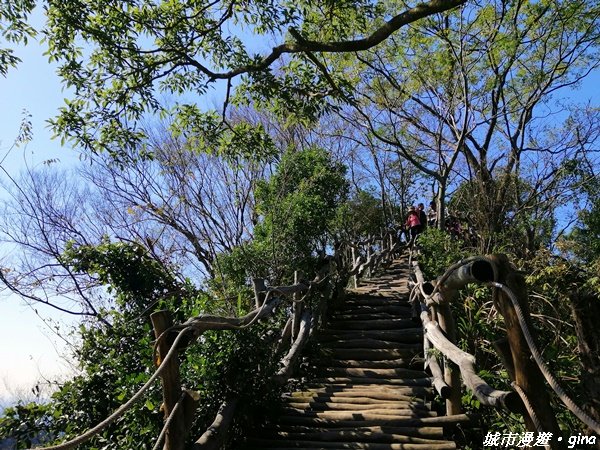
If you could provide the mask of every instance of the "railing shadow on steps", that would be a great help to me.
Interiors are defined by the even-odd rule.
[[[446,414],[450,416],[462,414],[461,381],[483,405],[523,415],[526,429],[530,432],[547,433],[560,438],[548,443],[547,447],[554,449],[564,448],[563,440],[544,384],[539,382],[544,378],[567,407],[596,434],[600,433],[600,425],[591,418],[566,395],[543,361],[532,334],[525,281],[520,273],[514,269],[505,255],[478,256],[465,259],[449,267],[443,275],[432,281],[426,281],[415,257],[411,262],[414,277],[411,281],[411,301],[413,308],[413,320],[422,322],[424,333],[423,346],[426,366],[431,373],[435,390],[446,402]],[[512,381],[513,392],[494,389],[478,376],[475,367],[475,357],[456,346],[456,329],[449,303],[457,300],[457,292],[471,283],[482,284],[492,288],[493,305],[504,318],[506,337],[494,342],[494,346]],[[453,362],[458,371],[448,363]],[[445,363],[440,360],[442,355]]]

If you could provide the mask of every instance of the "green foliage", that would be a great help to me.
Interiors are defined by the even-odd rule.
[[[567,239],[570,249],[578,259],[585,263],[591,264],[600,261],[600,196],[592,201],[589,209],[580,211],[579,214],[579,224],[574,227]]]
[[[449,208],[451,212],[467,220],[478,233],[478,239],[477,246],[480,252],[489,252],[500,251],[521,256],[549,245],[555,223],[552,210],[548,209],[528,207],[528,203],[534,195],[535,187],[524,180],[511,175],[501,175],[486,182],[484,189],[477,181],[469,181],[462,183],[452,196],[449,202]],[[501,200],[496,197],[499,192],[505,192]]]
[[[248,276],[269,278],[272,282],[281,281],[283,276],[290,276],[294,270],[312,271],[316,257],[323,252],[330,241],[330,234],[337,208],[344,201],[347,191],[347,182],[344,177],[345,167],[340,163],[334,162],[325,150],[316,147],[300,151],[290,149],[282,157],[274,174],[267,180],[258,183],[255,196],[256,208],[260,220],[255,226],[253,240],[237,248],[229,255],[224,255],[221,259],[221,266],[232,279],[234,285],[243,283]]]
[[[33,37],[37,34],[35,29],[28,23],[28,17],[36,4],[36,0],[17,0],[15,1],[4,1],[0,3],[0,38],[8,43],[15,44],[27,44],[29,38]],[[21,60],[14,53],[13,49],[9,48],[0,48],[0,76],[6,76],[10,68],[16,66]]]
[[[117,298],[116,309],[104,313],[105,323],[83,323],[75,333],[80,344],[75,350],[75,356],[80,365],[81,373],[63,385],[46,405],[20,405],[6,411],[0,422],[0,435],[18,439],[19,448],[29,448],[34,439],[49,441],[71,439],[103,420],[128,399],[147,381],[154,369],[153,354],[153,332],[148,317],[152,309],[167,308],[173,312],[174,320],[180,322],[201,313],[222,311],[222,301],[178,282],[170,271],[135,244],[113,243],[106,240],[97,246],[68,246],[64,258],[74,269],[97,276],[99,281],[109,287]],[[239,426],[250,422],[251,413],[278,394],[267,385],[270,376],[275,373],[280,356],[274,350],[276,343],[272,329],[280,329],[286,318],[283,310],[271,320],[237,332],[208,332],[182,353],[181,373],[187,387],[200,392],[201,402],[190,439],[201,435],[212,421],[219,405],[230,395],[240,396],[243,404]],[[81,445],[81,449],[151,449],[163,424],[161,388],[158,381],[143,398],[120,419],[87,444]],[[247,313],[245,305],[239,304],[239,314]]]
[[[187,104],[179,107],[179,111],[170,111],[171,115],[178,113],[179,120],[172,124],[171,129],[175,137],[185,136],[186,147],[195,151],[219,156],[231,163],[241,160],[248,160],[264,162],[271,162],[277,154],[277,150],[268,134],[260,124],[251,124],[242,120],[231,123],[223,123],[222,117],[214,112],[202,112],[197,105]]]
[[[28,449],[37,444],[41,444],[51,440],[55,437],[48,430],[52,420],[52,409],[49,405],[43,404],[31,404],[27,405],[18,405],[8,408],[3,411],[3,415],[0,419],[0,436],[12,439],[16,445],[16,449]],[[1,444],[3,439],[0,439]]]
[[[360,190],[340,206],[337,211],[337,215],[335,225],[336,234],[350,241],[357,241],[372,235],[379,235],[382,229],[386,229],[386,218],[382,207],[381,200],[377,198],[369,191]]]
[[[466,256],[468,256],[462,246],[462,242],[452,238],[450,234],[436,228],[428,227],[423,233],[419,235],[418,240],[423,257],[419,262],[422,270],[426,279],[434,279],[442,275],[446,270],[450,266]]]
[[[227,104],[239,90],[252,86],[253,103],[262,99],[298,122],[317,117],[328,108],[327,96],[334,95],[341,99],[353,85],[339,76],[327,73],[295,48],[294,43],[314,38],[335,41],[354,38],[362,33],[369,34],[391,13],[383,8],[384,3],[359,0],[319,3],[306,0],[295,1],[254,0],[241,3],[224,1],[136,0],[125,2],[114,0],[93,0],[86,3],[47,0],[47,21],[44,30],[50,59],[59,64],[59,74],[75,94],[61,109],[59,117],[51,121],[58,136],[72,140],[76,146],[95,151],[108,150],[117,158],[132,149],[144,155],[143,143],[145,134],[139,125],[148,117],[157,114],[169,114],[175,122],[185,123],[200,116],[198,104],[190,104],[190,100],[208,93],[219,80],[227,80]],[[257,44],[257,40],[274,39],[282,43],[272,55]],[[276,70],[269,68],[283,53],[290,55]],[[166,108],[161,102],[165,96],[178,103],[175,108]],[[248,73],[247,82],[231,83],[231,79]],[[395,4],[392,13],[396,15],[406,8]],[[355,49],[351,46],[340,50],[353,54]],[[300,38],[293,30],[299,30]]]
[[[138,307],[144,307],[154,300],[163,297],[171,296],[185,288],[176,279],[170,270],[160,262],[150,256],[145,248],[138,244],[112,242],[106,237],[101,244],[94,246],[89,245],[81,246],[75,246],[72,242],[68,243],[62,258],[64,263],[72,267],[74,271],[95,275],[99,283],[107,286],[107,293],[114,293],[122,308],[131,302],[136,302]]]
[[[593,269],[574,265],[548,251],[539,250],[526,259],[513,259],[513,263],[525,274],[529,293],[529,307],[538,345],[549,368],[576,403],[585,404],[588,400],[582,386],[582,366],[577,355],[578,340],[571,320],[572,314],[570,296],[579,289],[586,289],[593,284],[594,274]],[[511,390],[509,377],[492,343],[505,335],[503,318],[499,315],[492,302],[491,292],[488,288],[469,284],[451,305],[457,328],[458,344],[461,349],[475,356],[479,375],[493,387],[505,390]],[[445,234],[435,230],[427,230],[420,239],[422,250],[421,267],[427,268],[426,278],[430,279],[440,276],[447,267],[468,255],[458,246],[458,242],[450,240]],[[481,414],[480,430],[464,430],[461,444],[468,448],[479,448],[483,434],[489,431],[514,432],[524,431],[522,419],[517,415],[496,412],[474,400],[468,392],[463,397],[463,405],[467,411]],[[561,428],[568,434],[576,434],[581,431],[581,426],[556,398],[550,397]]]

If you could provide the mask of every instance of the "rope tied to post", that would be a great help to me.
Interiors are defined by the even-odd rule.
[[[532,335],[527,325],[523,311],[514,293],[506,286],[496,281],[487,283],[488,286],[497,288],[503,291],[510,299],[516,311],[519,324],[525,338],[527,344],[535,361],[547,382],[566,407],[592,430],[597,434],[600,434],[600,424],[591,417],[570,398],[559,384],[545,363],[539,350],[533,339]]]
[[[47,447],[43,447],[43,450],[69,450],[86,442],[101,432],[128,411],[142,396],[151,386],[160,375],[165,368],[167,362],[177,353],[177,345],[186,333],[192,330],[189,328],[184,328],[179,333],[175,339],[169,351],[148,381],[124,404],[114,411],[111,415],[94,427],[69,441],[56,445]]]

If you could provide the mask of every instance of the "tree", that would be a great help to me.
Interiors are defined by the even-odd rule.
[[[585,184],[585,194],[588,200],[585,208],[581,209],[578,213],[577,222],[569,234],[566,239],[567,247],[575,258],[580,262],[591,265],[600,265],[600,183],[597,176],[593,172],[584,177],[592,180]]]
[[[9,257],[4,258],[1,280],[6,287],[31,302],[43,303],[73,314],[100,317],[99,309],[110,305],[110,298],[101,287],[103,282],[85,272],[76,272],[64,261],[63,254],[67,246],[100,245],[107,238],[125,243],[133,243],[145,249],[158,264],[178,268],[176,276],[180,281],[189,278],[199,285],[219,271],[216,261],[217,254],[230,251],[253,234],[254,187],[264,175],[264,158],[242,156],[241,152],[260,154],[275,153],[264,136],[256,141],[247,140],[237,141],[229,133],[222,133],[219,140],[211,139],[209,144],[199,135],[192,141],[170,136],[164,127],[156,126],[149,148],[153,150],[154,160],[143,160],[131,157],[127,165],[116,165],[108,155],[92,156],[88,164],[81,164],[78,170],[64,171],[50,164],[40,169],[28,169],[20,176],[7,181],[7,189],[12,197],[3,204],[1,220],[0,239],[17,250]],[[246,137],[257,136],[260,128],[255,126],[254,132]]]
[[[13,45],[22,43],[27,44],[28,38],[36,36],[36,32],[27,21],[30,14],[36,4],[36,0],[17,0],[19,1],[3,2],[0,6],[0,37],[8,43]],[[10,68],[15,66],[21,61],[14,53],[12,48],[0,47],[0,75],[6,76]]]
[[[305,93],[293,93],[295,82],[314,72],[315,55],[340,52],[355,53],[376,46],[402,27],[426,16],[462,4],[465,0],[434,0],[411,7],[396,5],[392,14],[382,8],[383,3],[360,0],[319,4],[308,1],[295,2],[255,0],[249,1],[230,0],[182,2],[137,0],[133,2],[97,0],[88,3],[47,0],[39,3],[45,6],[47,21],[42,33],[46,39],[50,58],[59,64],[59,74],[74,93],[53,123],[57,134],[74,141],[77,146],[95,150],[108,150],[116,156],[125,148],[140,150],[145,134],[139,123],[142,119],[158,113],[173,114],[185,126],[204,127],[205,119],[198,97],[206,93],[219,80],[226,82],[225,107],[229,102],[235,79],[245,74],[250,78],[256,77],[287,85],[280,97],[301,95],[315,107],[319,101],[312,95],[327,84],[324,77],[311,90],[307,84]],[[3,3],[0,7],[0,32],[7,41],[22,41],[35,32],[27,23],[28,15],[37,3],[32,0]],[[299,71],[275,81],[270,66],[287,55]],[[169,111],[159,100],[167,92],[182,100],[174,111]],[[7,48],[0,53],[1,70],[18,62]],[[257,40],[273,39],[283,42],[266,51]]]
[[[372,236],[379,236],[382,230],[387,228],[386,217],[381,205],[381,200],[368,191],[362,190],[357,192],[351,197],[339,208],[336,226],[336,233],[343,239],[349,242],[353,242],[365,240]]]
[[[491,247],[492,242],[500,243],[503,250],[519,257],[526,257],[541,249],[547,248],[551,245],[555,223],[555,209],[541,207],[542,204],[551,204],[552,200],[544,197],[544,192],[537,191],[535,187],[525,181],[512,176],[512,180],[494,179],[492,183],[501,183],[506,186],[507,194],[497,209],[502,221],[496,235],[481,235],[479,230],[485,230],[485,224],[487,217],[485,205],[486,200],[482,198],[476,181],[465,181],[453,192],[448,205],[450,210],[460,215],[460,219],[467,222],[475,234],[479,234],[479,245],[485,247]],[[533,197],[537,198],[538,204],[534,205],[530,203]]]
[[[530,197],[521,197],[521,209],[551,207],[535,192],[554,193],[545,197],[555,205],[564,202],[565,173],[570,161],[589,155],[597,136],[597,118],[590,107],[586,116],[573,109],[561,128],[547,122],[547,116],[564,110],[563,104],[552,101],[564,89],[575,85],[598,67],[599,7],[597,2],[551,0],[542,2],[496,0],[467,6],[431,16],[389,38],[384,44],[360,55],[359,69],[348,70],[349,61],[341,56],[329,64],[334,75],[344,66],[358,87],[348,93],[348,102],[355,110],[351,119],[390,148],[400,153],[421,171],[436,180],[442,201],[446,195],[447,188],[457,181],[472,179],[478,188],[482,215],[481,232],[487,236],[500,232],[504,219],[502,206],[511,189],[510,180],[517,176],[536,188]]]
[[[346,199],[348,184],[344,177],[346,170],[344,165],[332,159],[324,149],[312,147],[301,151],[291,148],[283,154],[275,172],[266,180],[259,182],[256,191],[256,204],[257,222],[255,226],[253,238],[223,258],[223,264],[229,267],[229,274],[237,277],[238,283],[249,276],[267,278],[273,282],[280,282],[292,276],[294,270],[302,270],[307,276],[312,271],[319,256],[324,256],[328,245],[332,244],[332,233],[337,209]]]

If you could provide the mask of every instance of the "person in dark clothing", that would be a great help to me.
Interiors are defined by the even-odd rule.
[[[425,211],[424,210],[424,205],[423,203],[419,203],[417,212],[418,212],[420,224],[418,231],[418,233],[420,233],[424,231],[427,225],[428,221],[427,215]]]
[[[428,219],[428,226],[431,227],[436,227],[437,225],[437,207],[434,201],[431,201],[429,207],[429,212],[427,213]]]

